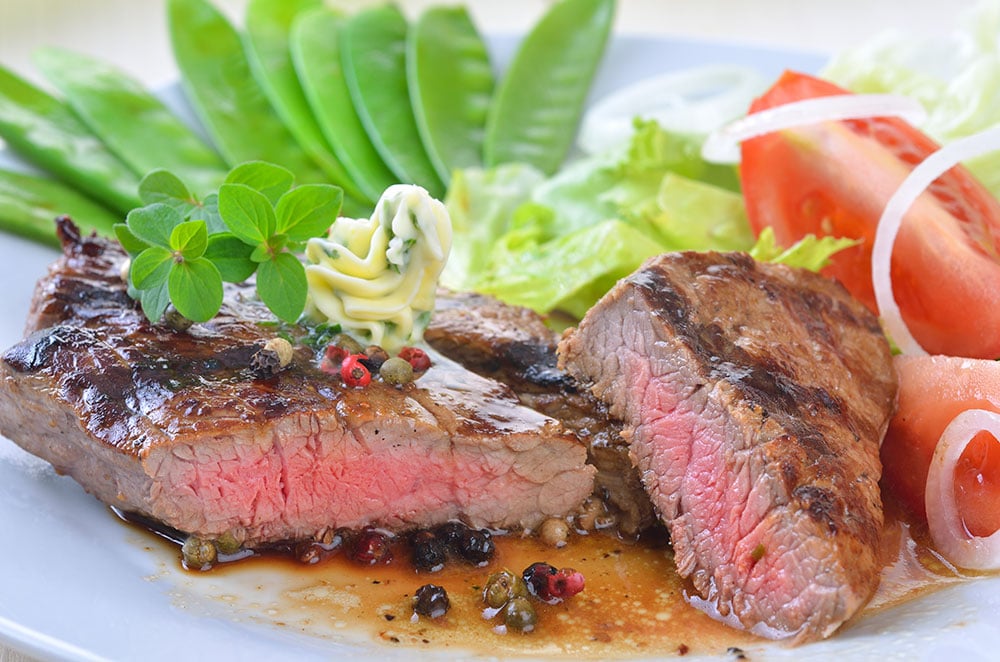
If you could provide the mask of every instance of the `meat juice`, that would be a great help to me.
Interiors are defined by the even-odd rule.
[[[196,592],[217,601],[230,616],[255,621],[307,636],[358,645],[383,645],[389,648],[479,653],[494,656],[537,656],[571,658],[592,658],[739,654],[739,650],[764,643],[761,639],[729,627],[689,605],[684,597],[690,586],[676,574],[669,545],[625,542],[610,534],[571,535],[569,544],[556,550],[534,537],[496,536],[496,554],[489,564],[480,568],[452,558],[440,572],[416,572],[405,557],[383,565],[361,566],[342,551],[314,565],[305,565],[286,554],[263,554],[217,566],[208,572],[183,573]],[[883,544],[884,564],[880,587],[870,603],[839,631],[844,632],[867,617],[975,575],[954,569],[931,548],[925,527],[912,524],[888,503]],[[481,591],[489,574],[505,568],[517,573],[538,560],[581,571],[586,579],[585,591],[555,606],[533,601],[539,616],[535,631],[526,634],[504,630],[502,616],[487,617]],[[446,588],[451,606],[444,618],[416,617],[412,605],[415,589],[430,582]],[[176,547],[164,545],[164,553],[180,558]]]

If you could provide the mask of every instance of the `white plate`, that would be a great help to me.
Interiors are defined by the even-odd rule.
[[[225,602],[209,596],[236,592],[234,587],[217,585],[230,577],[189,576],[176,570],[176,561],[158,549],[147,549],[147,539],[120,524],[106,508],[84,493],[71,479],[56,476],[50,467],[0,437],[0,638],[17,648],[40,657],[75,660],[132,659],[175,661],[193,656],[202,659],[329,659],[345,653],[375,659],[412,656],[414,652],[292,633],[269,624],[269,617],[249,601]],[[847,659],[991,659],[1000,647],[1000,577],[963,584],[860,621],[826,642],[796,649],[764,643],[748,649],[750,659],[800,659],[805,656]],[[701,64],[739,64],[752,66],[771,78],[787,67],[814,70],[822,63],[817,56],[694,41],[619,37],[612,42],[591,99],[647,76]],[[56,256],[55,252],[7,235],[0,235],[0,346],[5,349],[20,338],[34,283]],[[511,39],[497,39],[492,42],[500,64],[510,55]]]

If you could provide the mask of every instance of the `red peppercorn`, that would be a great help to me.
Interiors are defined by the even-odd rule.
[[[347,386],[352,387],[365,387],[371,382],[371,373],[362,361],[368,358],[363,354],[352,354],[344,358],[340,370],[341,377]]]
[[[546,563],[534,563],[523,571],[522,576],[528,586],[529,592],[539,599],[550,604],[555,604],[580,592],[584,589],[584,577],[581,573],[570,568],[557,569]]]
[[[324,372],[331,375],[339,375],[344,359],[350,354],[345,349],[338,345],[331,343],[325,347],[322,359],[320,361],[320,369]]]
[[[425,351],[421,349],[407,346],[401,349],[398,356],[410,363],[415,372],[424,372],[432,365],[429,357]]]

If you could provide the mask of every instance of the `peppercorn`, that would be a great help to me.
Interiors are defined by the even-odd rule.
[[[413,381],[414,371],[410,363],[402,358],[394,357],[385,361],[381,366],[379,370],[380,376],[384,382],[394,385],[401,385]]]
[[[439,526],[436,530],[436,535],[443,543],[457,552],[458,550],[458,542],[468,529],[466,525],[458,521],[449,521]]]
[[[344,359],[341,365],[340,374],[345,384],[350,387],[355,388],[365,387],[371,382],[371,373],[367,367],[362,363],[362,359],[367,358],[362,354],[351,354]]]
[[[364,353],[367,357],[370,370],[374,372],[378,372],[383,364],[390,358],[388,353],[381,347],[377,345],[371,345],[365,348]]]
[[[337,335],[332,339],[331,344],[344,349],[349,354],[364,354],[364,347],[354,338],[347,334],[342,333]]]
[[[399,351],[398,356],[410,363],[415,373],[421,373],[430,368],[431,364],[430,358],[424,350],[414,347],[406,346]]]
[[[522,576],[531,594],[541,600],[550,604],[555,604],[582,591],[585,583],[583,575],[571,568],[558,569],[542,561],[531,565],[523,571]]]
[[[527,598],[523,597],[514,597],[508,602],[504,611],[504,618],[506,626],[510,629],[526,633],[533,631],[537,621],[537,615],[533,606]]]
[[[415,612],[420,615],[436,619],[446,614],[450,607],[450,601],[444,588],[433,584],[427,584],[418,588],[414,595],[413,606]]]
[[[510,600],[516,597],[528,597],[529,592],[523,578],[507,569],[489,575],[483,590],[483,600],[490,608],[500,609]]]
[[[358,536],[354,542],[351,558],[356,562],[367,565],[388,564],[392,559],[391,541],[389,535],[373,529],[365,529]]]
[[[187,569],[192,570],[209,570],[217,560],[217,549],[211,541],[195,536],[189,536],[183,544],[181,549],[183,566]]]
[[[182,332],[186,331],[192,326],[194,322],[183,315],[170,303],[164,312],[162,319],[164,324],[175,331]]]
[[[495,544],[489,531],[484,529],[477,530],[466,529],[458,539],[457,550],[463,559],[478,566],[486,565],[493,557],[495,550]]]
[[[548,518],[542,522],[539,531],[539,536],[543,543],[552,547],[560,548],[567,544],[569,532],[569,526],[564,519],[556,518]]]
[[[445,545],[433,532],[424,530],[416,533],[411,539],[411,560],[414,566],[418,570],[433,572],[441,570],[446,562],[446,552]]]

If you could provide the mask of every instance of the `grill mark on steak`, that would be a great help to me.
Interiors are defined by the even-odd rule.
[[[614,287],[560,343],[560,366],[585,383],[623,420],[646,488],[670,532],[679,572],[693,581],[692,603],[732,624],[766,636],[804,641],[828,635],[866,602],[877,585],[880,571],[878,552],[882,520],[878,447],[894,403],[895,383],[888,346],[873,316],[834,282],[806,271],[755,262],[744,254],[680,253],[651,258],[640,270]]]
[[[634,536],[657,524],[657,519],[628,451],[628,444],[621,436],[621,422],[609,418],[606,406],[557,366],[556,348],[559,335],[547,326],[543,318],[528,308],[507,304],[489,296],[472,293],[458,293],[442,289],[438,293],[435,313],[425,333],[425,340],[434,348],[478,374],[501,381],[512,389],[525,405],[561,421],[588,446],[588,462],[596,467],[595,496],[604,502],[620,534]]]
[[[476,375],[432,351],[433,366],[417,381],[399,388],[375,380],[365,389],[353,389],[319,369],[312,349],[297,344],[292,365],[269,379],[254,379],[249,359],[274,332],[259,323],[273,318],[240,287],[229,287],[221,315],[184,333],[149,323],[126,293],[119,272],[124,255],[117,245],[80,234],[63,224],[64,253],[37,286],[26,337],[0,359],[0,433],[48,461],[106,503],[189,533],[212,539],[230,531],[249,546],[314,538],[331,528],[375,525],[400,530],[432,525],[457,518],[477,527],[521,528],[573,512],[593,491],[593,468],[586,465],[586,448],[558,421],[522,406],[506,386]]]

